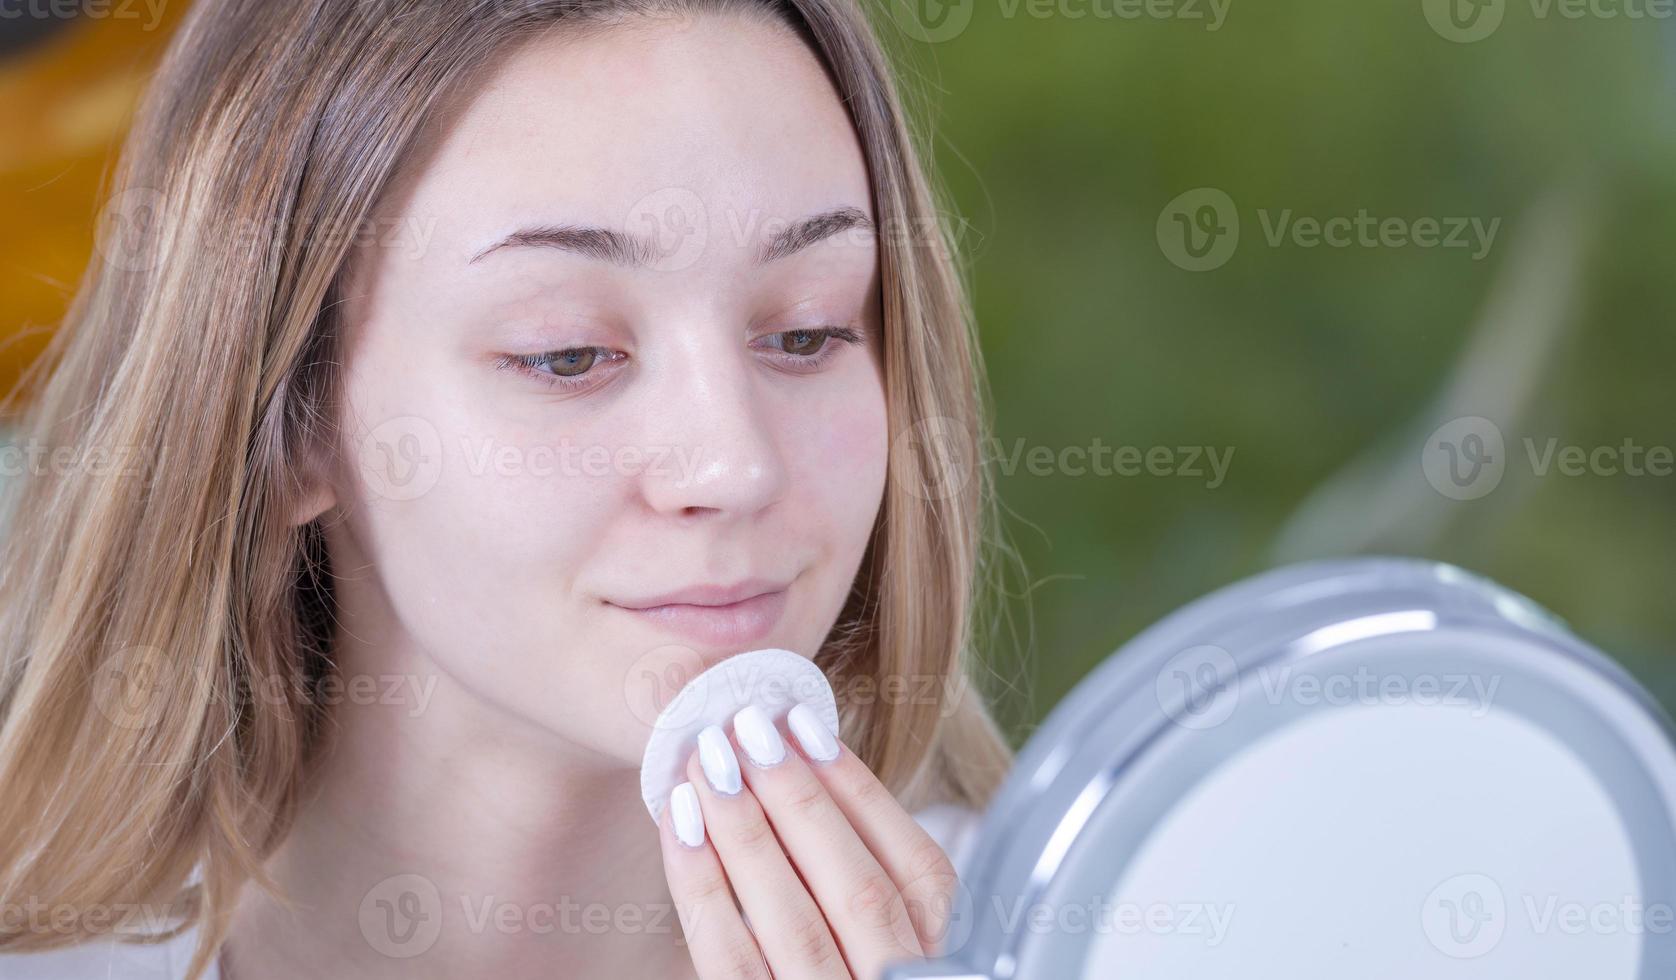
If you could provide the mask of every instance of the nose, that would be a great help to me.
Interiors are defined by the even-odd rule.
[[[642,495],[654,512],[682,517],[754,515],[780,499],[786,483],[786,466],[773,421],[779,414],[754,381],[748,352],[696,344],[687,346],[661,366],[659,383],[650,390],[643,431],[649,444],[669,462],[665,466],[648,468],[643,477]]]

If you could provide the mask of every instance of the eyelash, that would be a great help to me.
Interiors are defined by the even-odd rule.
[[[599,383],[592,367],[580,375],[562,376],[541,369],[541,364],[565,354],[592,352],[600,360],[612,363],[627,359],[623,352],[595,346],[580,346],[526,355],[501,355],[495,363],[497,369],[512,370],[531,376],[553,388],[577,390]],[[844,344],[857,345],[863,342],[862,334],[853,328],[837,326],[802,328],[766,335],[770,337],[784,337],[794,334],[812,334],[826,338],[816,353],[808,355],[781,355],[782,362],[788,369],[796,371],[814,371],[836,354],[837,347],[829,341],[836,340]]]

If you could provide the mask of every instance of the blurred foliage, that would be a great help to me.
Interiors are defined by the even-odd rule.
[[[1005,0],[971,0],[971,23],[951,40],[895,39],[913,92],[935,132],[936,166],[961,217],[1002,447],[1105,445],[1234,447],[1234,460],[1220,488],[1187,477],[1001,474],[1008,534],[1029,572],[1010,604],[1032,696],[1019,720],[1039,718],[1087,671],[1145,626],[1202,593],[1275,564],[1276,537],[1308,495],[1363,451],[1422,420],[1461,353],[1532,203],[1553,185],[1574,183],[1591,190],[1596,233],[1583,257],[1581,296],[1526,418],[1506,426],[1508,472],[1499,488],[1477,501],[1433,500],[1448,511],[1448,533],[1405,538],[1382,550],[1453,561],[1533,597],[1632,670],[1669,707],[1675,707],[1676,477],[1534,475],[1520,443],[1676,445],[1676,278],[1670,271],[1676,228],[1675,26],[1669,20],[1564,16],[1536,0],[1507,0],[1503,23],[1485,40],[1457,44],[1430,27],[1419,0],[1329,4],[1313,0],[1233,0],[1219,29],[1187,19],[1037,16]],[[1256,212],[1503,219],[1493,249],[1478,261],[1465,249],[1271,246]],[[1240,206],[1241,242],[1228,264],[1207,272],[1182,271],[1164,257],[1154,230],[1161,210],[1179,193],[1219,187]],[[1393,457],[1421,487],[1421,440],[1409,440]],[[1059,0],[1058,11],[1112,11],[1121,0]],[[1000,666],[1017,654],[1004,636],[992,655]]]

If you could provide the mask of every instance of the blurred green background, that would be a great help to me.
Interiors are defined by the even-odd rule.
[[[1233,454],[1224,479],[1031,472],[1022,464],[998,475],[1008,534],[1029,575],[1009,585],[1014,631],[994,652],[1003,677],[1022,676],[1027,696],[1008,721],[1022,731],[1118,645],[1166,613],[1213,588],[1288,560],[1356,553],[1410,554],[1454,562],[1529,595],[1630,668],[1668,708],[1675,708],[1676,476],[1649,464],[1629,476],[1626,441],[1643,455],[1676,444],[1676,141],[1676,23],[1636,0],[1585,8],[1518,0],[1456,10],[1412,0],[1336,4],[1310,0],[1231,1],[1217,24],[1208,3],[970,1],[962,7],[891,8],[910,87],[933,125],[936,166],[962,219],[1003,455],[1028,446],[1218,447]],[[1288,208],[1293,216],[1378,218],[1501,221],[1490,248],[1327,244],[1271,235]],[[1502,478],[1477,499],[1453,499],[1429,481],[1428,436],[1453,418],[1488,418],[1506,440]],[[1220,267],[1190,272],[1171,261],[1158,219],[1178,196],[1202,187],[1222,191],[1238,212],[1239,244]],[[1594,453],[1600,467],[1541,468],[1550,444]]]
[[[1676,479],[1656,464],[1676,443],[1673,245],[1676,241],[1676,28],[1656,0],[1460,0],[1456,8],[1420,0],[1151,0],[962,0],[878,0],[887,43],[900,60],[967,255],[994,402],[1005,532],[1023,567],[1006,576],[1011,629],[985,648],[1011,693],[1000,714],[1018,739],[1102,658],[1152,621],[1209,590],[1288,560],[1352,553],[1403,553],[1452,561],[1529,595],[1628,666],[1668,707],[1676,709],[1675,611],[1668,595],[1676,578]],[[161,30],[110,21],[54,26],[53,36],[0,48],[0,203],[5,204],[0,332],[13,370],[65,303],[92,236],[95,183],[146,66],[183,6],[172,2]],[[1498,478],[1450,488],[1436,431],[1457,419],[1486,419],[1503,441]],[[1029,465],[1028,453],[1099,446],[1171,450],[1168,474],[1101,475]],[[1396,230],[1330,246],[1279,222],[1365,215]],[[1594,453],[1597,462],[1570,476],[1533,458],[1525,443]],[[1475,220],[1494,237],[1422,245],[1430,221],[1446,239],[1455,219]],[[1187,234],[1221,228],[1208,268],[1191,256]],[[1228,462],[1220,482],[1207,470],[1206,450]],[[98,86],[61,67],[80,58]],[[1458,422],[1441,437],[1470,448]],[[1200,474],[1178,472],[1196,448]]]

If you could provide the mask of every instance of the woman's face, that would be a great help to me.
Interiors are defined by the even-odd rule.
[[[488,704],[614,758],[637,761],[658,702],[698,667],[739,651],[775,646],[813,656],[842,610],[881,505],[887,454],[877,251],[867,173],[855,130],[815,56],[783,30],[742,19],[703,16],[689,22],[643,21],[586,39],[555,34],[515,52],[450,124],[362,238],[346,298],[343,464],[332,485],[342,521],[326,521],[347,627],[368,642]]]

